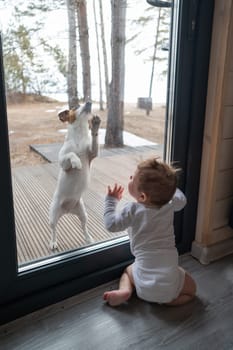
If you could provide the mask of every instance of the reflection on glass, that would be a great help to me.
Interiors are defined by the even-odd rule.
[[[57,248],[52,250],[49,245],[51,238],[51,229],[49,225],[49,208],[56,185],[59,170],[58,153],[67,134],[67,122],[62,123],[57,116],[60,110],[74,108],[88,99],[92,99],[92,113],[101,117],[99,135],[100,155],[92,161],[90,184],[83,196],[88,216],[88,228],[92,241],[91,245],[125,236],[126,232],[113,234],[106,231],[103,225],[103,203],[107,186],[117,182],[126,187],[121,205],[130,198],[127,192],[128,180],[138,162],[150,156],[163,156],[166,103],[166,96],[171,8],[151,7],[146,1],[120,0],[118,9],[112,10],[110,2],[94,1],[82,2],[77,8],[72,0],[66,3],[58,0],[44,4],[39,1],[29,2],[5,0],[0,8],[1,28],[3,39],[4,65],[7,99],[7,106],[14,200],[18,258],[19,267],[41,259],[81,248],[88,245],[82,232],[80,221],[76,216],[70,214],[62,217],[57,224]]]

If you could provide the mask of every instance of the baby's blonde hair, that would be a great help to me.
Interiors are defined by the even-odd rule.
[[[155,158],[150,158],[140,163],[137,168],[138,172],[139,185],[138,190],[145,193],[147,195],[149,203],[160,207],[164,205],[169,202],[172,198],[175,192],[177,185],[177,169],[170,165],[164,162],[159,161]]]

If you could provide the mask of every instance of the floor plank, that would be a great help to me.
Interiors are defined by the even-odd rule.
[[[228,350],[233,349],[233,334],[232,330],[233,318],[233,256],[229,256],[207,266],[203,266],[189,255],[180,256],[181,265],[191,273],[197,282],[197,296],[194,301],[186,305],[178,307],[168,307],[141,301],[135,296],[126,304],[117,308],[111,308],[102,301],[102,293],[108,288],[113,288],[117,285],[115,281],[86,292],[0,327],[0,350],[11,350],[110,350],[122,350],[126,349],[141,350],[167,349],[172,350]]]

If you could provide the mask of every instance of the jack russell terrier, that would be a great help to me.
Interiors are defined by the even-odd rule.
[[[68,121],[68,128],[65,140],[58,157],[60,168],[57,184],[50,207],[49,214],[49,223],[52,230],[52,236],[50,244],[50,248],[53,250],[57,248],[56,226],[60,217],[69,213],[77,215],[80,220],[86,242],[91,244],[92,240],[87,230],[87,214],[82,197],[83,193],[87,188],[89,183],[91,162],[98,154],[99,145],[98,144],[98,131],[100,124],[100,117],[91,115],[91,102],[87,102],[76,110],[64,110],[58,113],[58,117],[63,122]]]

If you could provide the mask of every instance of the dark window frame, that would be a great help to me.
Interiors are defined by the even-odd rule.
[[[170,158],[181,167],[180,186],[184,191],[188,200],[187,204],[182,214],[176,216],[175,221],[177,248],[181,254],[190,251],[192,242],[195,237],[196,221],[202,152],[202,149],[208,81],[209,66],[214,5],[214,0],[209,1],[197,0],[187,1],[181,0],[180,5],[181,11],[178,32],[178,46],[177,50],[178,54],[177,61],[175,83],[174,105],[170,107],[173,114],[173,132]]]

